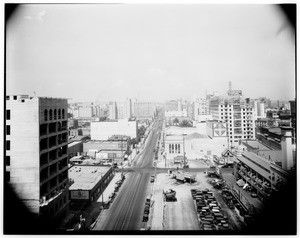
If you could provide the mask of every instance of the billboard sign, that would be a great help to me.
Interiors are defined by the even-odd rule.
[[[87,199],[89,199],[89,191],[85,190],[70,190],[71,194],[71,199],[89,200]]]

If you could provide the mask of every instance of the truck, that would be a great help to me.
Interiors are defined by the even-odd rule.
[[[184,176],[186,182],[192,182],[190,183],[196,182],[196,176],[188,173],[185,173]]]
[[[177,201],[176,196],[176,191],[175,191],[171,189],[168,190],[163,192],[163,193],[165,197],[166,202],[171,201]]]
[[[184,174],[183,174],[179,172],[175,173],[174,174],[173,176],[177,181],[184,182],[186,181]]]

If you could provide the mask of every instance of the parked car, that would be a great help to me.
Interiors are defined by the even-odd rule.
[[[256,198],[258,197],[256,193],[253,193],[252,192],[251,197]]]
[[[143,220],[141,221],[146,222],[148,221],[148,215],[146,214],[143,215]]]
[[[104,203],[103,206],[104,209],[108,209],[110,206],[110,201],[108,201]]]
[[[231,164],[227,164],[220,166],[223,168],[233,168],[233,163]]]

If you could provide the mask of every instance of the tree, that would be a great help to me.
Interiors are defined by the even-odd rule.
[[[146,128],[144,126],[140,126],[142,127],[138,128],[137,135],[138,140],[140,140],[141,137],[143,137],[146,131]]]
[[[179,125],[181,127],[191,127],[192,126],[191,122],[187,120],[183,120]]]
[[[177,117],[173,120],[173,124],[178,124],[179,123],[179,119]]]
[[[136,145],[138,142],[137,138],[133,138],[129,140],[129,146],[131,146],[132,145],[134,149],[136,146]]]

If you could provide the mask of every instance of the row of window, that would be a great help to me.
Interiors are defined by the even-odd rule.
[[[175,154],[173,153],[177,154],[180,154],[180,144],[169,144],[169,154]]]
[[[50,109],[49,112],[46,108],[44,111],[44,119],[45,121],[54,119],[55,120],[60,119],[64,119],[65,117],[65,111],[64,109],[60,110],[62,109],[53,109],[55,110]]]
[[[49,118],[49,120],[55,119],[53,120],[60,119],[65,119],[65,111],[64,109],[60,110],[62,109],[55,110],[57,109],[52,110],[52,109],[49,110],[49,114],[48,115],[48,110],[46,110],[48,109],[44,110],[44,119],[46,122]],[[11,119],[11,115],[10,110],[6,110],[6,120],[10,120]]]
[[[232,115],[232,113],[224,113],[224,116],[222,112],[221,111],[221,116],[223,116],[228,117],[226,116],[231,117]],[[247,116],[248,119],[252,113],[249,114],[249,113],[246,114],[248,115],[243,115],[243,119],[246,119],[246,116]],[[234,115],[236,119],[237,118],[241,118],[241,114],[237,114],[239,115]]]
[[[10,135],[10,125],[6,125],[6,135]]]
[[[221,111],[223,107],[226,108],[228,108],[228,110],[231,110],[231,105],[222,105],[221,103],[220,107],[221,105]],[[248,107],[246,108],[242,108],[243,111],[247,110],[251,110],[253,109]],[[235,110],[236,109],[240,109],[240,106],[237,105],[237,107],[233,106]]]
[[[52,208],[50,212],[50,216],[54,215],[62,206],[64,204],[67,202],[67,193],[64,197],[59,200],[60,201],[56,203]]]
[[[17,96],[13,96],[13,100],[17,100]],[[6,100],[9,100],[10,98],[10,96],[6,96]]]
[[[10,166],[10,156],[6,156],[5,163],[6,166]]]
[[[6,142],[6,150],[10,150],[10,141],[8,139]]]
[[[10,115],[10,110],[6,110],[6,120],[10,120],[11,116]]]

